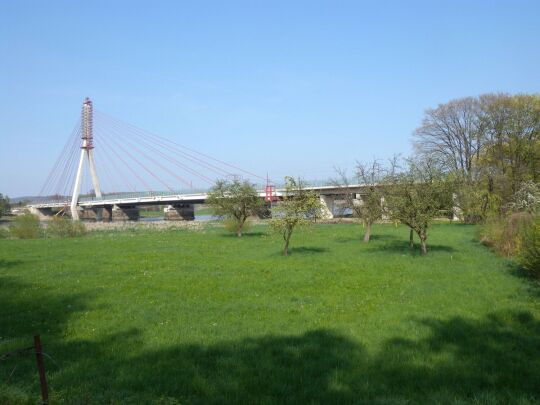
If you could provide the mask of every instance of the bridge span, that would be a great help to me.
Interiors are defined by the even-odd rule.
[[[195,205],[205,203],[208,196],[204,191],[203,193],[154,195],[106,199],[105,197],[79,201],[76,206],[78,218],[82,219],[103,220],[139,220],[139,210],[147,206],[164,206],[164,220],[193,220],[195,216]],[[333,217],[335,202],[344,199],[345,194],[354,194],[356,199],[361,200],[363,185],[355,184],[341,187],[333,185],[317,186],[309,186],[304,189],[311,190],[318,194],[323,205],[324,217],[328,219]],[[55,215],[66,215],[73,218],[71,200],[37,203],[28,206],[30,212],[45,220]],[[285,189],[276,189],[273,195],[278,202],[283,196]],[[260,199],[266,199],[266,190],[258,190]]]

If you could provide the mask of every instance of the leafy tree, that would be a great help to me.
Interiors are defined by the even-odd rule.
[[[228,219],[234,224],[233,227],[238,237],[242,237],[242,232],[246,221],[249,217],[258,213],[264,203],[260,198],[254,185],[246,180],[242,181],[236,179],[232,181],[222,180],[218,180],[208,195],[207,202],[214,210],[217,215]]]
[[[380,164],[374,159],[370,164],[357,162],[357,176],[359,180],[359,184],[363,185],[361,196],[361,201],[356,202],[354,209],[356,213],[362,220],[365,227],[364,242],[370,242],[372,224],[382,217],[382,206],[381,202],[383,195],[380,183],[383,177],[383,170]]]
[[[5,196],[3,196],[0,192],[0,218],[9,212],[11,207],[9,197]]]
[[[407,160],[406,170],[400,171],[395,165],[386,179],[386,185],[384,189],[384,207],[389,217],[406,225],[411,229],[410,238],[411,246],[413,231],[419,236],[422,255],[427,253],[428,249],[427,245],[428,229],[431,222],[451,200],[451,193],[444,175],[432,160]]]
[[[499,212],[501,207],[501,199],[494,189],[493,184],[486,185],[484,179],[480,179],[474,182],[455,181],[453,186],[456,196],[453,204],[459,209],[461,213],[460,217],[465,223],[472,224],[483,222],[490,216],[492,216]]]
[[[481,96],[483,120],[485,129],[485,147],[479,163],[482,170],[502,199],[504,204],[508,203],[512,197],[519,189],[523,182],[531,180],[537,183],[540,181],[540,95],[515,95],[497,94]]]
[[[291,237],[295,228],[299,226],[305,226],[311,224],[322,217],[322,204],[318,195],[311,190],[306,190],[304,182],[300,179],[295,180],[293,177],[285,177],[285,190],[283,194],[283,200],[274,208],[270,225],[275,232],[282,236],[284,242],[283,255],[288,257],[289,251],[289,245]]]

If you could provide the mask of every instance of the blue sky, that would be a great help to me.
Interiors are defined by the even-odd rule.
[[[0,0],[0,192],[15,196],[37,194],[78,118],[83,97],[92,97],[96,108],[118,118],[260,174],[278,178],[288,175],[300,175],[308,179],[332,177],[334,165],[352,170],[356,159],[386,158],[395,153],[409,154],[411,133],[420,124],[424,110],[454,98],[490,92],[540,92],[540,1],[363,2],[359,1],[190,1],[16,1]]]

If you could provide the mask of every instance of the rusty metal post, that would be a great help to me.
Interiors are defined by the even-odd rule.
[[[34,345],[36,354],[37,366],[39,374],[42,400],[42,404],[48,404],[48,391],[45,373],[41,343],[39,334],[34,337]]]

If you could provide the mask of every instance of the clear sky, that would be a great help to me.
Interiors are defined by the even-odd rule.
[[[0,0],[0,191],[14,197],[37,194],[79,116],[84,96],[92,97],[96,108],[113,116],[263,175],[279,178],[285,175],[300,175],[308,179],[332,177],[334,165],[352,170],[356,159],[386,158],[395,153],[410,154],[411,132],[420,124],[424,110],[451,99],[488,92],[540,92],[540,1],[325,1],[64,1]]]

